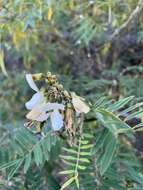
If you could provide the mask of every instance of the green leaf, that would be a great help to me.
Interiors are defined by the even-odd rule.
[[[15,165],[20,161],[22,160],[20,159],[16,160],[14,160],[7,163],[1,164],[0,166],[0,170],[3,170],[10,167]]]
[[[79,189],[79,182],[78,175],[75,179],[76,184],[78,189]]]
[[[48,175],[48,189],[51,190],[60,190],[60,186],[56,179],[54,179],[56,178],[51,175]]]
[[[61,190],[63,190],[69,186],[69,185],[75,181],[75,176],[73,177],[68,180],[62,185]]]
[[[109,131],[109,130],[105,128],[101,133],[101,134],[98,135],[96,140],[95,144],[91,150],[91,154],[93,155],[97,153],[97,152],[103,145],[104,141],[108,135]]]
[[[93,144],[87,144],[89,145],[84,145],[79,148],[83,149],[89,149],[93,147]]]
[[[75,160],[76,162],[77,158],[72,156],[68,156],[60,155],[61,158],[67,160]]]
[[[62,175],[67,174],[71,174],[75,172],[74,170],[65,170],[67,171],[62,171],[58,173]]]
[[[118,131],[118,130],[123,129],[127,129],[126,132],[132,132],[132,130],[130,126],[126,123],[124,122],[118,117],[111,112],[108,111],[104,109],[97,109],[96,111],[98,115],[98,112],[100,117],[99,119],[103,124],[105,126],[112,132],[115,137],[117,136],[119,132]]]
[[[8,180],[10,180],[14,175],[17,171],[21,165],[23,161],[23,159],[20,159],[16,161],[18,162],[14,163],[16,164],[12,166],[8,175]]]
[[[126,121],[129,120],[133,119],[133,118],[142,116],[143,114],[143,109],[140,110],[131,114],[125,119]]]
[[[30,166],[31,160],[31,153],[29,153],[26,157],[24,167],[24,172],[25,174],[28,170]]]
[[[27,151],[28,148],[31,147],[32,147],[32,145],[28,140],[26,137],[26,136],[23,135],[23,129],[22,131],[18,131],[18,133],[16,135],[15,140],[21,145],[23,149]]]
[[[79,140],[80,143],[85,145],[89,143],[89,141],[87,140]]]
[[[80,152],[80,155],[83,156],[91,156],[91,152]]]
[[[21,135],[25,136],[24,137],[30,145],[35,145],[37,141],[36,140],[35,136],[26,128],[22,128],[24,129],[20,130]]]
[[[41,143],[42,147],[45,160],[49,161],[47,160],[49,160],[49,155],[51,148],[50,143],[49,145],[49,141],[46,140],[48,139],[43,139]]]
[[[20,144],[14,141],[13,140],[11,144],[10,145],[10,146],[13,152],[17,152],[15,153],[21,156],[24,156],[24,151]]]
[[[66,160],[62,159],[62,160],[66,165],[75,167],[75,163],[72,163]]]
[[[62,160],[66,165],[74,167],[77,166],[75,164],[70,162],[66,160]],[[83,166],[79,164],[77,167],[79,168],[77,169],[84,170],[86,169],[86,166]]]
[[[93,135],[86,133],[81,134],[84,136],[82,137],[89,139],[93,138]]]
[[[122,108],[130,101],[135,97],[133,96],[131,96],[120,100],[116,102],[110,106],[109,105],[108,110],[113,112],[118,110]]]
[[[102,97],[98,99],[95,104],[94,107],[97,108],[102,105],[102,103],[108,98],[104,97]]]
[[[100,168],[100,172],[102,176],[105,172],[106,172],[112,161],[116,148],[117,143],[115,137],[112,135],[110,135],[108,139],[108,140],[107,144],[108,143],[105,148],[105,151],[102,157],[101,156]]]
[[[77,169],[84,170],[86,169],[86,166],[83,166],[79,164],[77,167],[79,168]]]
[[[67,152],[75,154],[79,153],[77,151],[72,149],[68,149],[64,147],[62,149]]]
[[[37,143],[34,148],[33,153],[34,151],[34,155],[35,161],[38,167],[41,163],[42,164],[43,159],[43,155],[41,147],[39,143]]]
[[[62,155],[60,157],[67,160],[71,160],[76,161],[77,159],[77,157],[70,156],[66,156]],[[86,158],[81,158],[80,156],[79,160],[80,162],[84,162],[89,163],[90,161]]]
[[[125,109],[118,114],[118,116],[123,115],[124,115],[129,112],[134,110],[135,109],[140,107],[143,106],[143,102],[139,103],[138,103],[134,105],[129,107],[130,108]]]
[[[81,157],[80,156],[79,161],[82,162],[90,163],[90,162],[87,158],[83,158]]]

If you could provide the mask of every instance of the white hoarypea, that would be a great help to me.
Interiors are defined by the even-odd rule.
[[[63,120],[62,116],[59,111],[60,110],[64,110],[64,106],[63,104],[55,103],[46,103],[46,102],[43,95],[38,88],[35,83],[33,79],[31,74],[26,74],[26,79],[30,87],[36,92],[32,97],[25,105],[28,110],[32,110],[26,115],[27,119],[33,120],[41,122],[46,121],[50,116],[52,127],[53,130],[56,131],[60,130],[63,126]]]

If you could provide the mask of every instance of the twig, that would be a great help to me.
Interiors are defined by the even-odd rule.
[[[132,12],[128,18],[120,27],[116,29],[110,37],[111,42],[115,37],[116,37],[126,28],[127,28],[130,23],[134,20],[135,20],[138,15],[139,15],[143,8],[143,0],[139,0],[139,1],[136,7],[133,12]]]

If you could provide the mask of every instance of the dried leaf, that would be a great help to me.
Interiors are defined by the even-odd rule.
[[[74,108],[77,113],[88,113],[90,110],[89,106],[86,105],[84,101],[82,101],[81,97],[77,96],[74,94],[72,94],[72,101]]]
[[[65,127],[71,138],[72,137],[75,135],[75,128],[73,126],[73,110],[68,108],[66,109],[65,118]],[[72,141],[72,139],[69,140]]]
[[[72,109],[67,108],[69,109],[66,110],[66,117],[65,118],[66,122],[65,120],[66,126],[66,128],[69,130],[73,129],[72,128],[73,121],[72,116]]]

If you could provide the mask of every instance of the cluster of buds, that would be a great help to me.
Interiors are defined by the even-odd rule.
[[[68,133],[73,135],[75,131],[74,124],[74,117],[78,117],[79,115],[88,113],[90,110],[89,106],[84,102],[84,99],[76,95],[75,93],[66,91],[63,87],[58,81],[56,76],[51,74],[49,71],[47,74],[37,73],[39,74],[26,74],[26,79],[29,85],[35,92],[35,93],[29,101],[25,104],[26,108],[31,111],[26,115],[26,117],[29,121],[36,122],[42,124],[43,124],[48,121],[50,122],[50,127],[51,125],[52,130],[57,131],[61,130],[61,128],[65,128],[65,130],[69,132]],[[40,89],[37,85],[39,82],[39,87],[41,83],[42,85]]]

